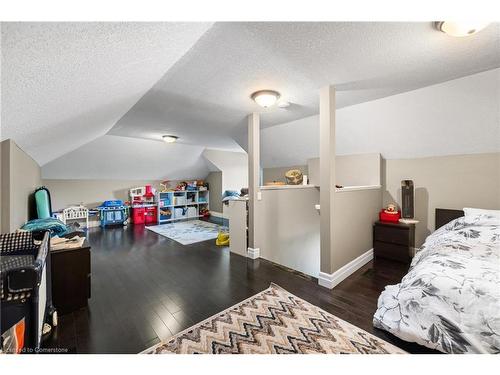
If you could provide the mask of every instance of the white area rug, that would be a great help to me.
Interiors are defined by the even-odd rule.
[[[219,231],[224,227],[213,223],[197,220],[186,221],[178,222],[145,227],[149,230],[166,237],[174,240],[184,245],[200,242],[216,238]]]

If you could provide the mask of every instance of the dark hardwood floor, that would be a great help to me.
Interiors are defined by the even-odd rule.
[[[149,231],[140,226],[90,229],[89,240],[91,245],[92,281],[92,295],[87,308],[59,317],[59,325],[45,338],[44,347],[62,349],[72,353],[138,353],[182,330],[267,288],[272,281],[302,298],[359,327],[412,353],[432,352],[418,345],[406,343],[384,332],[373,328],[372,317],[375,310],[378,296],[386,285],[398,282],[406,271],[403,265],[396,263],[369,263],[332,290],[318,286],[316,279],[308,279],[264,260],[252,260],[230,253],[228,248],[218,248],[213,240],[185,246]]]

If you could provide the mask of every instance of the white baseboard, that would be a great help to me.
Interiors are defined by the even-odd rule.
[[[247,257],[251,258],[252,259],[256,259],[260,257],[260,249],[258,248],[252,248],[248,247],[247,252]]]
[[[363,266],[373,259],[373,249],[370,249],[361,255],[331,274],[320,272],[318,278],[318,284],[329,289],[333,288]]]

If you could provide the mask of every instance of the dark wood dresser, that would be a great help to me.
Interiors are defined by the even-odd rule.
[[[86,306],[91,293],[91,273],[90,246],[86,240],[81,248],[51,250],[51,262],[52,296],[53,304],[60,315],[63,315],[74,311]]]
[[[376,221],[373,226],[373,247],[375,260],[378,258],[382,258],[396,261],[408,264],[409,266],[415,245],[415,225],[413,224],[392,223],[388,222]]]

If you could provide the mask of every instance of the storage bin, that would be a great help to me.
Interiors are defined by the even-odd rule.
[[[175,196],[174,199],[174,205],[184,205],[188,202],[187,201],[185,196]]]
[[[172,217],[172,211],[169,209],[160,209],[160,220],[170,220]]]
[[[161,198],[160,203],[160,207],[166,207],[171,205],[171,202],[169,198],[168,197],[166,198]]]
[[[180,219],[186,217],[186,209],[184,208],[175,208],[174,211],[174,218],[176,219]]]
[[[197,216],[197,211],[196,207],[188,207],[187,210],[187,216],[188,218],[192,218]]]

